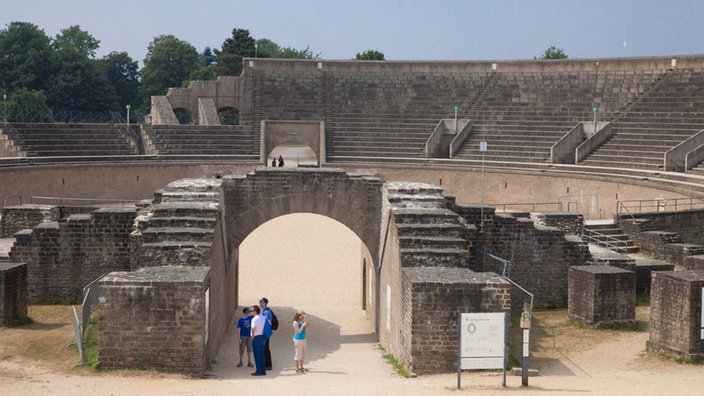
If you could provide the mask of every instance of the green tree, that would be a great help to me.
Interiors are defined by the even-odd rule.
[[[218,76],[239,76],[242,71],[244,57],[255,57],[255,41],[250,35],[249,30],[236,28],[232,30],[232,36],[224,41],[220,50],[214,49],[216,62],[215,69]]]
[[[203,66],[196,70],[191,73],[186,81],[183,82],[182,86],[187,87],[190,81],[208,81],[217,79],[217,75],[213,67],[209,66]]]
[[[202,66],[210,66],[214,64],[215,64],[215,56],[211,48],[207,46],[208,47],[205,47],[203,52],[200,56]]]
[[[274,58],[278,57],[280,50],[279,45],[268,39],[265,38],[256,40],[256,58]]]
[[[260,39],[256,41],[257,49],[257,57],[262,58],[273,58],[296,59],[319,59],[320,54],[313,54],[309,47],[302,50],[298,50],[292,47],[282,47],[268,39]]]
[[[7,120],[11,122],[52,122],[52,112],[46,101],[46,95],[41,91],[30,90],[22,88],[13,93],[9,98],[6,104]]]
[[[298,50],[291,47],[287,47],[285,48],[280,48],[278,57],[288,59],[319,59],[320,53],[314,55],[308,46],[302,50]]]
[[[60,34],[57,35],[53,42],[53,47],[58,51],[69,48],[75,49],[90,58],[94,58],[96,51],[99,47],[100,41],[96,39],[86,31],[81,30],[79,25],[75,25],[66,29],[62,29]]]
[[[111,101],[110,110],[120,112],[124,110],[125,106],[129,104],[135,108],[140,106],[138,94],[140,85],[139,76],[139,67],[137,61],[133,60],[126,52],[112,52],[98,61],[98,68],[108,81],[111,88]]]
[[[144,106],[149,106],[151,95],[164,95],[170,87],[176,87],[181,86],[182,82],[188,79],[189,75],[200,67],[199,55],[194,46],[187,42],[178,39],[172,35],[161,35],[154,38],[148,47],[148,51],[144,61],[144,66],[141,72],[142,79],[141,96]]]
[[[23,22],[12,22],[4,29],[0,31],[0,78],[0,82],[9,94],[20,88],[26,88],[32,90],[46,90],[51,86],[54,73],[55,61],[50,38],[34,24]]]
[[[554,46],[552,46],[545,50],[544,54],[539,57],[533,59],[542,60],[566,59],[568,59],[568,57],[564,52],[563,50]]]
[[[371,50],[371,49],[364,52],[356,54],[355,60],[385,60],[384,54],[381,52],[375,50]]]
[[[48,103],[54,110],[77,111],[108,111],[111,106],[111,95],[112,89],[106,76],[100,72],[97,61],[89,59],[87,55],[75,48],[66,46],[57,52],[58,67],[53,84],[47,93]]]

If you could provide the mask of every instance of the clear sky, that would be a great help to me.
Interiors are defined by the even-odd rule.
[[[387,60],[497,60],[530,59],[542,55],[549,46],[560,48],[571,58],[589,58],[684,55],[704,54],[704,0],[388,0],[120,0],[0,0],[0,20],[2,30],[13,21],[32,22],[52,38],[64,28],[77,25],[100,41],[99,57],[112,51],[125,52],[141,63],[153,38],[162,34],[171,34],[194,45],[200,53],[207,46],[219,49],[235,28],[248,29],[254,39],[268,38],[283,47],[308,48],[323,59],[353,59],[357,53],[372,49],[383,52]]]

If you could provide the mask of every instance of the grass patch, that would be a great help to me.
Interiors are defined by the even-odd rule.
[[[405,378],[410,378],[410,375],[401,364],[397,361],[395,357],[387,352],[383,347],[384,346],[379,345],[378,348],[382,353],[382,357],[392,365],[397,373]]]
[[[639,293],[637,294],[636,295],[636,306],[649,306],[650,304],[650,294],[646,293]]]
[[[100,367],[100,363],[98,359],[99,355],[98,340],[98,327],[99,317],[97,313],[92,315],[84,334],[83,347],[85,365],[97,371]]]
[[[647,354],[654,357],[665,360],[673,361],[680,364],[699,365],[704,365],[704,361],[699,361],[688,359],[675,355],[670,354],[663,352],[648,351]]]
[[[27,316],[24,317],[19,319],[17,319],[12,321],[7,324],[8,327],[18,327],[30,325],[34,323],[34,321],[31,317]]]

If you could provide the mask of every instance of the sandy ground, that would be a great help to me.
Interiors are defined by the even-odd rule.
[[[457,373],[421,376],[408,379],[399,376],[384,359],[360,305],[360,270],[353,256],[359,252],[360,242],[350,237],[350,231],[331,220],[309,215],[285,216],[263,226],[248,237],[243,247],[240,277],[252,280],[240,290],[240,301],[249,303],[266,294],[283,325],[272,339],[274,369],[265,377],[251,377],[252,368],[236,368],[236,349],[234,331],[228,334],[207,378],[198,379],[149,371],[96,372],[86,367],[72,367],[80,361],[77,351],[70,345],[73,335],[71,308],[66,306],[31,306],[30,314],[35,324],[17,328],[0,328],[0,395],[216,395],[245,394],[368,395],[537,394],[563,395],[584,394],[607,395],[700,395],[704,388],[704,366],[678,363],[644,352],[648,331],[587,330],[569,323],[564,310],[536,312],[531,333],[531,367],[540,370],[540,376],[529,378],[529,387],[523,387],[519,376],[507,375],[507,387],[502,387],[502,372],[462,372],[462,390],[457,390]],[[296,374],[293,359],[292,330],[287,327],[295,309],[306,309],[310,323],[307,374]],[[648,307],[639,307],[637,317],[641,327],[647,327]]]

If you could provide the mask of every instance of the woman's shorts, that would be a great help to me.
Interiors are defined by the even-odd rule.
[[[304,339],[298,340],[294,339],[294,348],[295,352],[294,356],[294,360],[303,360],[306,347],[306,339]]]

